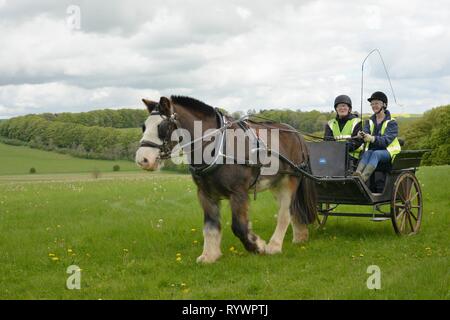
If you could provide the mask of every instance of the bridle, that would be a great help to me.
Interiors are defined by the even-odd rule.
[[[147,147],[159,149],[159,155],[156,159],[162,160],[171,159],[171,153],[172,149],[171,144],[172,143],[171,138],[171,133],[178,128],[176,117],[176,113],[174,113],[169,117],[166,116],[160,113],[159,104],[155,107],[155,110],[150,113],[150,116],[155,115],[159,115],[163,120],[158,126],[158,136],[163,135],[162,144],[156,143],[152,141],[146,140],[141,140],[139,147]],[[162,123],[167,122],[168,127],[167,131],[162,134],[159,134],[162,129]],[[143,125],[143,131],[145,131],[144,128],[145,125]]]
[[[176,129],[180,128],[176,113],[174,112],[168,117],[161,113],[159,108],[159,104],[157,104],[154,110],[149,115],[158,115],[164,119],[158,126],[158,135],[159,137],[163,136],[161,144],[148,140],[141,140],[140,147],[147,147],[159,149],[159,153],[158,160],[164,160],[172,158],[172,147],[171,133]],[[190,165],[190,169],[199,172],[206,172],[215,166],[219,157],[224,156],[222,149],[224,148],[225,136],[223,130],[231,126],[234,122],[227,121],[224,116],[218,108],[214,108],[217,121],[218,119],[218,127],[216,131],[220,132],[220,138],[216,140],[215,148],[217,151],[213,163],[198,167],[195,165]],[[206,135],[200,137],[181,146],[181,149],[191,144],[191,150],[187,153],[191,153],[196,149],[192,147],[196,140],[202,140]],[[161,127],[164,122],[168,123],[168,128],[165,132],[161,132]]]

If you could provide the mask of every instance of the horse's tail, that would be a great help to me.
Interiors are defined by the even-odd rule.
[[[304,175],[300,177],[300,182],[291,202],[291,207],[290,207],[292,215],[300,222],[306,224],[310,224],[315,222],[317,218],[317,196],[316,187],[314,181]],[[307,163],[307,169],[310,174],[311,170],[307,145],[304,141],[300,135],[299,138],[304,161]]]
[[[296,192],[294,193],[292,201],[290,206],[291,214],[300,222],[304,224],[310,224],[315,222],[317,218],[317,196],[314,181],[304,176],[302,176]]]
[[[300,181],[296,191],[292,196],[290,207],[292,217],[301,223],[306,224],[314,223],[317,219],[317,195],[315,183],[304,175],[300,177]],[[311,169],[308,150],[307,146],[304,139],[295,128],[288,124],[283,123],[284,126],[296,133],[298,141],[297,149],[299,153],[299,161],[302,161],[307,164],[306,167],[309,173],[311,173]]]

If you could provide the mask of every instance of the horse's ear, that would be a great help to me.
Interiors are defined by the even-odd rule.
[[[144,99],[142,99],[142,102],[146,105],[149,112],[150,113],[155,109],[158,104],[159,103],[150,100]]]
[[[168,117],[172,116],[171,115],[171,103],[169,99],[165,97],[161,97],[159,103],[160,113]]]

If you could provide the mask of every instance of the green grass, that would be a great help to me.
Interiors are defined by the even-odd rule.
[[[91,172],[96,169],[102,172],[108,172],[112,171],[115,164],[119,165],[122,171],[137,171],[139,170],[133,162],[120,160],[116,161],[106,160],[97,160],[76,158],[72,156],[58,153],[34,149],[24,146],[13,146],[0,143],[0,175],[11,175],[28,174],[31,167],[35,167],[37,174],[54,173],[66,173]]]
[[[450,206],[448,194],[450,166],[420,168],[418,176],[423,185],[425,209],[421,233],[410,237],[399,237],[395,235],[390,221],[375,223],[363,218],[330,217],[325,230],[317,230],[311,225],[310,241],[302,245],[291,244],[292,230],[287,233],[282,254],[271,256],[259,256],[247,253],[230,228],[231,215],[227,202],[223,202],[222,211],[223,238],[222,243],[223,257],[214,265],[199,265],[194,261],[202,252],[202,215],[190,176],[142,172],[117,176],[112,173],[97,180],[83,174],[46,175],[30,180],[23,176],[0,178],[0,299],[350,299],[450,299],[449,222]],[[268,192],[258,195],[257,201],[252,201],[250,214],[255,232],[268,241],[275,227],[276,203]],[[73,263],[82,269],[81,290],[66,290],[67,267]],[[381,267],[381,290],[372,291],[366,288],[367,268],[370,264]],[[59,261],[52,261],[48,254],[55,254]],[[181,262],[176,261],[176,253],[181,253]],[[6,158],[0,152],[0,166]],[[237,252],[230,252],[230,246],[236,247]]]

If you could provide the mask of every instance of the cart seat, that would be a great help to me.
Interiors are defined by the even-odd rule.
[[[370,190],[375,193],[379,193],[383,192],[385,186],[386,176],[388,174],[393,170],[397,171],[410,169],[415,170],[420,164],[421,159],[423,155],[428,150],[404,150],[395,156],[394,161],[389,163],[380,163],[377,167],[374,173],[370,179]]]

